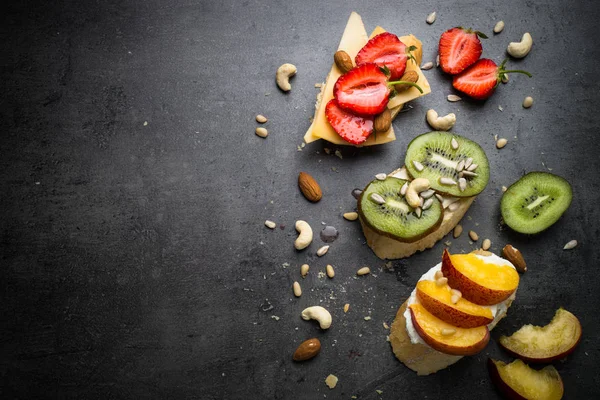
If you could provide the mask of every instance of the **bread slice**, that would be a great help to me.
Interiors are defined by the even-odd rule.
[[[450,355],[439,352],[428,346],[420,343],[414,344],[411,341],[406,329],[406,321],[404,314],[407,307],[407,300],[401,305],[391,326],[389,338],[395,356],[418,375],[429,375],[445,368],[455,363],[463,357],[461,356]],[[498,314],[493,325],[489,327],[490,331],[506,314],[507,310],[513,301],[508,301],[506,310],[498,309]]]
[[[471,197],[453,199],[457,205],[450,208],[445,207],[443,220],[441,225],[437,229],[421,239],[414,242],[402,242],[380,234],[368,227],[361,218],[360,220],[364,235],[368,245],[379,258],[384,259],[394,259],[405,258],[415,253],[432,247],[455,227],[462,218],[474,200],[476,196]],[[398,177],[402,179],[406,179],[406,173],[402,167],[388,175]]]

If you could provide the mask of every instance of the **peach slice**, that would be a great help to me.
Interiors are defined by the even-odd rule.
[[[563,358],[572,352],[578,344],[581,338],[582,332],[582,328],[580,323],[576,316],[563,308],[559,308],[556,312],[551,322],[547,325],[543,327],[530,325],[525,325],[508,337],[504,336],[500,337],[500,345],[513,356],[520,358],[528,362],[540,363],[544,363]]]
[[[442,271],[444,275],[448,280],[448,284],[453,288],[461,291],[464,298],[474,303],[481,305],[493,305],[502,302],[510,297],[514,293],[518,286],[519,282],[519,275],[515,269],[507,265],[498,265],[486,262],[474,254],[460,254],[450,255],[448,251],[444,250],[442,261]]]
[[[516,360],[509,364],[499,361],[494,360],[490,358],[488,361],[488,367],[491,378],[496,386],[507,398],[512,399],[525,400],[529,399],[544,400],[559,400],[562,398],[564,391],[562,380],[557,370],[552,366],[547,366],[540,370],[532,369],[520,360]]]
[[[493,315],[490,309],[473,303],[461,297],[455,305],[451,300],[452,294],[449,285],[439,286],[433,281],[422,280],[418,282],[416,286],[416,293],[417,297],[426,310],[438,318],[457,327],[464,328],[473,328],[487,325],[493,321]]]
[[[490,338],[489,331],[487,326],[483,326],[475,328],[460,328],[447,323],[436,317],[427,311],[421,304],[416,303],[409,306],[414,327],[421,338],[430,346],[436,350],[446,354],[463,356],[476,354],[485,348]]]

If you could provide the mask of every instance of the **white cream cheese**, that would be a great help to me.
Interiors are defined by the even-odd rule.
[[[404,313],[404,316],[406,320],[406,329],[412,343],[415,344],[419,343],[429,347],[420,336],[414,327],[411,314],[408,307],[412,304],[419,303],[419,301],[416,295],[416,289],[414,289],[407,301],[407,307]],[[482,306],[490,309],[494,318],[494,320],[488,325],[488,329],[493,329],[500,319],[506,313],[509,303],[515,299],[516,291],[511,296],[511,297],[503,302],[489,306]],[[494,254],[487,256],[475,255],[477,257],[490,264],[501,265],[506,265],[515,268],[513,264],[506,260]],[[442,263],[440,262],[424,274],[419,280],[435,280],[434,276],[437,271],[441,270]]]

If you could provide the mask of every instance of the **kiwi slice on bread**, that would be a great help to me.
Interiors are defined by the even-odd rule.
[[[568,208],[572,199],[572,192],[571,185],[563,178],[547,172],[530,172],[511,185],[503,195],[501,201],[501,213],[504,221],[509,227],[518,232],[528,234],[538,233],[548,228],[556,222]]]
[[[365,188],[358,201],[358,212],[362,222],[378,233],[402,242],[413,242],[425,236],[436,229],[441,223],[443,219],[443,207],[435,195],[427,199],[429,207],[420,211],[409,206],[401,192],[402,187],[407,181],[393,177],[388,177],[384,180],[374,180]]]
[[[408,147],[405,159],[405,166],[412,177],[416,178],[420,177],[429,179],[432,188],[439,192],[458,197],[470,197],[479,194],[487,185],[489,178],[489,165],[487,157],[483,149],[475,142],[453,133],[432,131],[419,136],[412,140]]]

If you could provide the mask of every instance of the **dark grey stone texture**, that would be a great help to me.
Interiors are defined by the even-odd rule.
[[[585,334],[578,348],[566,361],[555,363],[565,383],[565,399],[599,398],[599,8],[596,1],[22,1],[2,6],[0,53],[0,398],[347,399],[464,399],[500,398],[488,378],[485,362],[488,356],[509,360],[496,340],[526,323],[546,324],[560,305],[579,316]],[[478,142],[490,156],[491,180],[463,220],[465,230],[475,229],[481,238],[490,238],[497,253],[508,242],[522,250],[530,269],[522,278],[517,300],[493,333],[490,346],[431,377],[418,377],[395,359],[385,338],[389,324],[421,274],[439,261],[446,240],[452,252],[469,251],[479,246],[465,236],[445,239],[431,250],[393,263],[394,272],[387,272],[365,243],[359,225],[343,220],[341,214],[356,206],[349,192],[365,185],[379,172],[388,172],[401,166],[406,146],[417,135],[429,130],[424,117],[430,107],[443,114],[455,111],[458,121],[454,131]],[[313,85],[324,80],[351,10],[360,13],[369,31],[378,24],[397,34],[413,33],[424,42],[424,61],[435,61],[437,42],[442,31],[459,25],[481,29],[491,37],[484,41],[484,56],[501,63],[508,43],[529,30],[534,39],[533,51],[523,60],[510,60],[508,65],[529,70],[534,77],[512,75],[487,102],[446,102],[452,81],[436,69],[426,71],[433,93],[412,103],[412,108],[394,121],[398,141],[372,149],[341,148],[319,142],[297,149],[308,126],[317,90]],[[502,185],[509,185],[529,170],[549,170],[571,181],[575,199],[562,219],[547,231],[534,237],[521,236],[500,225],[499,204]],[[314,323],[301,320],[300,310],[309,305],[321,304],[333,312],[333,328],[322,333]],[[325,197],[310,205],[296,188],[300,170],[311,173],[321,183]],[[305,252],[293,250],[294,221],[305,218],[315,230],[315,241]],[[302,340],[320,337],[323,348],[317,359],[293,364],[290,356]],[[340,237],[322,259],[315,256],[323,221],[340,229]],[[275,86],[275,69],[284,62],[295,63],[299,71],[286,95]],[[256,113],[269,117],[267,140],[254,136]],[[337,269],[335,279],[317,278],[329,262]],[[341,379],[333,391],[322,382],[328,374],[335,374]],[[293,298],[291,284],[299,279],[305,292],[300,299]],[[368,264],[375,274],[355,279],[355,270]],[[504,150],[494,148],[494,134],[510,139]],[[527,111],[520,106],[524,96],[532,95],[536,103]],[[307,279],[300,279],[299,268],[304,262],[312,266]],[[579,240],[579,247],[563,252],[562,246],[571,239]],[[282,226],[271,232],[262,223],[269,218]],[[503,33],[491,34],[497,20],[505,20]],[[438,11],[433,26],[424,22],[430,11]],[[341,149],[343,160],[323,149]],[[349,302],[350,310],[346,315],[341,308]]]

